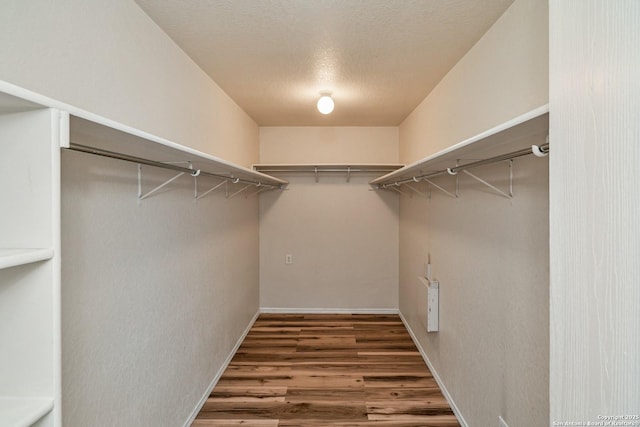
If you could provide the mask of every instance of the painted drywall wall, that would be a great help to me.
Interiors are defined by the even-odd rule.
[[[260,148],[260,162],[265,164],[294,163],[398,163],[398,127],[261,127],[259,132]]]
[[[247,166],[258,160],[258,147],[255,135],[257,125],[131,0],[58,0],[54,2],[47,0],[6,0],[0,6],[0,79],[183,145]]]
[[[454,67],[400,126],[400,160],[404,163],[411,163],[466,139],[548,102],[548,8],[546,0],[516,0],[496,23]]]
[[[180,426],[187,421],[258,308],[258,203],[256,197],[226,199],[223,192],[212,193],[196,202],[193,197],[193,178],[184,176],[147,200],[137,201],[137,166],[133,164],[71,152],[64,152],[62,168],[62,234],[63,424],[70,426]],[[144,168],[144,186],[149,189],[173,175],[172,171]],[[198,179],[202,189],[214,182],[205,177]]]
[[[551,410],[550,422],[637,424],[640,411],[640,238],[640,196],[637,185],[640,174],[637,165],[640,158],[639,87],[640,63],[637,47],[640,43],[640,3],[630,0],[613,2],[575,1],[551,1],[550,14],[550,104],[551,112],[550,135],[553,152],[550,162],[551,288],[551,378],[550,382]],[[626,415],[630,418],[606,418]]]
[[[510,426],[545,426],[548,414],[548,216],[548,161],[530,157],[514,161],[514,199],[508,200],[464,175],[460,177],[460,198],[453,199],[432,188],[430,200],[419,196],[401,196],[400,309],[418,338],[438,375],[469,426],[497,425],[497,416],[502,416]],[[430,254],[433,275],[440,283],[440,332],[426,334],[426,290],[416,277],[424,274],[424,265]],[[478,175],[505,189],[508,184],[508,170],[505,164],[474,170]],[[455,189],[455,178],[438,178],[436,183],[451,190]],[[421,184],[422,190],[427,191],[427,184]]]
[[[323,310],[371,311],[380,309],[395,310],[398,306],[398,199],[396,194],[372,192],[367,182],[377,175],[355,175],[346,183],[346,175],[321,175],[317,184],[313,174],[285,174],[290,183],[287,191],[262,193],[260,199],[260,304],[262,308],[281,310],[301,309],[306,311]],[[315,162],[322,163],[396,163],[398,154],[398,128],[356,128],[279,127],[260,129],[261,163]],[[285,264],[285,254],[293,255],[293,265]]]
[[[461,197],[453,200],[433,189],[431,201],[402,196],[400,204],[400,308],[462,417],[470,427],[497,425],[499,415],[511,426],[537,427],[548,423],[548,328],[548,175],[546,161],[526,158],[514,162],[514,200],[507,200],[461,177]],[[454,68],[400,127],[400,151],[403,162],[414,161],[495,126],[547,102],[547,3],[539,0],[517,0],[490,30]],[[430,252],[435,276],[441,283],[440,300],[441,330],[429,335],[424,326],[426,291],[416,281]],[[504,164],[477,170],[479,175],[504,188],[508,175]],[[453,183],[442,177],[440,184],[452,189]]]

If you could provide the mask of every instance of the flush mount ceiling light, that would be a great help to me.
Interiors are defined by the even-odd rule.
[[[321,92],[320,94],[321,96],[317,103],[317,108],[319,112],[326,115],[331,113],[334,109],[334,102],[331,97],[331,92]]]

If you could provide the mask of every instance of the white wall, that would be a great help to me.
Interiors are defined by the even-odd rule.
[[[293,309],[316,310],[349,310],[398,309],[398,197],[393,194],[372,192],[367,182],[379,174],[353,176],[348,184],[345,175],[321,175],[317,184],[313,174],[285,174],[290,183],[287,191],[262,193],[260,203],[260,307],[281,310]],[[269,127],[260,129],[261,163],[396,163],[398,154],[398,129],[385,127],[375,128],[361,127]],[[293,265],[285,265],[285,254],[293,254]]]
[[[401,125],[400,161],[409,163],[430,155],[548,102],[548,9],[546,0],[516,0],[513,4],[484,36],[455,66]]]
[[[432,188],[432,200],[417,196],[401,198],[400,309],[420,341],[435,369],[469,426],[496,425],[499,414],[512,426],[540,426],[546,422],[548,411],[548,216],[548,161],[529,157],[514,161],[514,199],[508,200],[464,176],[460,176],[460,198],[452,199]],[[424,325],[426,314],[426,290],[417,280],[430,253],[434,277],[440,282],[440,332],[427,334]],[[506,164],[473,170],[481,177],[506,189],[508,172]],[[451,190],[455,187],[454,178],[438,178],[436,183]]]
[[[274,163],[392,163],[398,163],[398,127],[260,127],[260,162],[265,164]]]
[[[247,166],[258,160],[257,125],[131,0],[29,0],[3,0],[0,7],[0,79],[172,141]]]
[[[400,197],[400,308],[464,420],[472,427],[496,426],[500,415],[512,427],[537,427],[548,423],[548,333],[548,172],[546,160],[528,158],[516,160],[514,166],[514,198],[509,201],[461,176],[461,198],[452,200],[434,190],[432,199]],[[516,0],[500,19],[400,126],[400,151],[403,162],[414,161],[547,103],[547,4],[539,0]],[[427,335],[424,325],[426,291],[418,285],[416,277],[424,271],[423,265],[430,252],[435,276],[441,283],[441,332]],[[506,165],[497,165],[476,170],[478,174],[503,188],[508,185]],[[453,189],[452,178],[440,178],[440,184]]]
[[[131,165],[67,153],[63,157],[63,327],[63,424],[69,426],[181,425],[188,419],[258,307],[258,202],[254,199],[222,200],[218,194],[194,204],[189,180],[181,181],[182,190],[173,189],[136,205],[135,171]],[[131,0],[6,0],[0,4],[0,79],[180,144],[248,166],[258,160],[258,126],[165,35]]]
[[[551,142],[553,149],[550,166],[551,196],[550,220],[551,224],[551,422],[573,421],[582,423],[603,421],[598,416],[640,415],[640,225],[640,194],[638,190],[640,151],[640,88],[639,84],[640,3],[632,0],[611,2],[574,0],[550,2],[550,76]],[[612,422],[639,424],[637,418]]]
[[[258,304],[258,203],[256,197],[225,199],[223,191],[194,202],[192,177],[183,177],[165,191],[137,203],[137,165],[66,151],[63,155],[62,202],[63,421],[65,426],[180,426],[187,420],[257,310]],[[173,173],[145,168],[145,186],[151,188]],[[199,182],[204,188],[213,181],[202,178]]]

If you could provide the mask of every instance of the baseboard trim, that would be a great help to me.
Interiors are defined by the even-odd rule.
[[[370,308],[365,309],[359,308],[291,308],[269,307],[260,307],[260,313],[279,314],[399,314],[399,310],[395,309],[379,308],[380,309]]]
[[[189,427],[193,422],[206,402],[213,389],[228,366],[250,330],[256,321],[260,313],[259,309],[243,332],[242,334],[216,374],[208,387],[206,392],[197,405],[185,423],[183,427]]]
[[[397,311],[402,321],[409,333],[413,341],[432,374],[434,378],[441,390],[444,396],[461,425],[461,427],[468,427],[468,424],[461,413],[445,386],[443,382],[434,368],[427,355],[407,320],[403,315],[401,311]]]

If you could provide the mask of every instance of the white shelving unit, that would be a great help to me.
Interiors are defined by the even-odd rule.
[[[370,181],[370,185],[378,187],[393,184],[400,181],[439,172],[456,166],[457,161],[462,164],[487,159],[507,153],[528,148],[533,144],[543,144],[548,133],[549,125],[549,105],[544,105],[517,117],[432,155],[426,157],[404,167]]]
[[[60,410],[60,217],[59,111],[0,92],[0,194],[4,203],[0,212],[0,360],[0,426],[29,426],[37,422],[39,426],[59,426]]]

